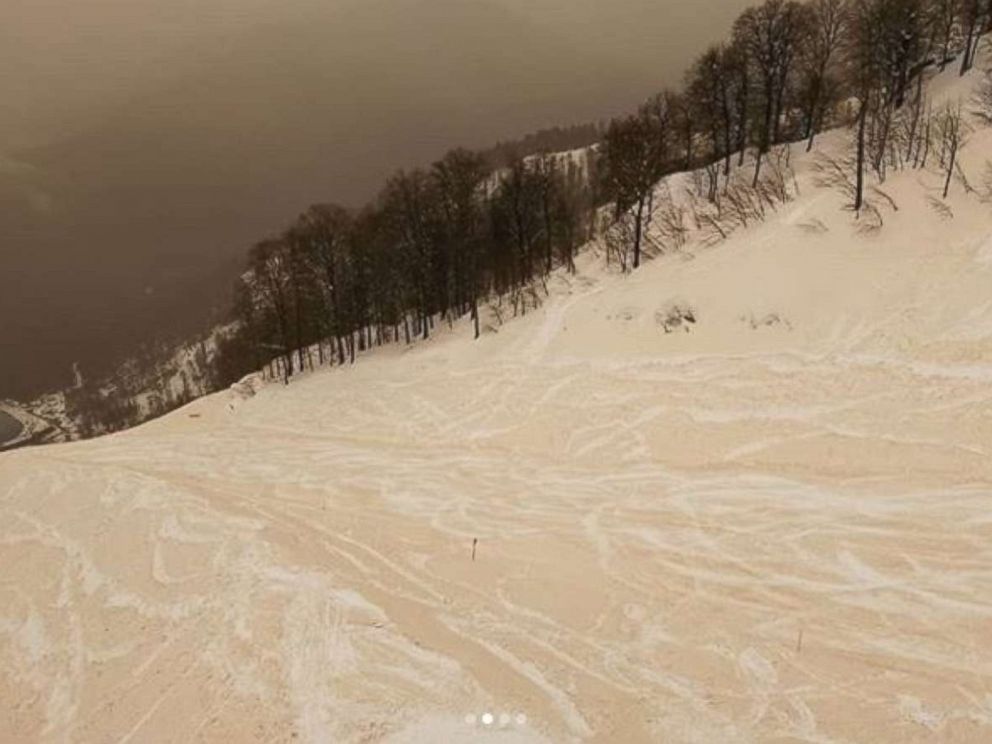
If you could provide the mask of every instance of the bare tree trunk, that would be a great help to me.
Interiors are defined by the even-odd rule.
[[[783,104],[786,86],[784,79],[780,84],[776,92],[773,117],[772,122],[772,132],[771,137],[766,147],[766,152],[773,145],[778,144],[781,140],[781,125]]]
[[[820,114],[820,105],[822,81],[822,75],[826,73],[821,73],[819,78],[815,86],[809,114],[808,125],[808,138],[806,152],[810,152],[813,149],[814,141],[819,126]]]
[[[943,193],[943,199],[947,198],[955,167],[957,153],[961,143],[961,112],[959,108],[956,112],[950,111],[946,114],[945,135],[946,148],[948,152],[947,165],[947,173]]]
[[[909,161],[912,157],[913,151],[916,144],[920,117],[922,110],[922,93],[923,75],[921,71],[917,78],[917,86],[913,106],[913,111],[910,129],[908,146],[906,154],[906,160]]]
[[[930,130],[933,125],[932,119],[933,117],[933,110],[927,110],[927,125],[923,137],[923,156],[920,160],[920,168],[927,168],[927,158],[930,157]],[[919,156],[919,150],[917,150],[917,156]]]
[[[545,225],[546,241],[546,262],[545,273],[551,274],[553,261],[553,220],[551,212],[550,197],[546,192],[543,196],[543,208]]]
[[[962,56],[962,64],[960,70],[960,75],[964,75],[972,67],[972,46],[975,33],[976,20],[972,19],[969,24],[966,35],[964,49]]]
[[[640,262],[641,245],[642,237],[642,224],[645,201],[643,194],[639,199],[636,217],[635,230],[633,269],[639,268]]]
[[[763,156],[763,149],[759,146],[756,150],[756,159],[755,168],[752,185],[752,188],[756,188],[759,182],[761,165]]]
[[[855,213],[859,216],[863,204],[865,160],[865,143],[868,103],[866,98],[862,100],[858,121],[857,149],[856,164],[856,183],[854,209]]]
[[[892,105],[886,102],[885,107],[885,114],[882,120],[882,124],[881,131],[878,135],[878,153],[875,159],[874,166],[879,177],[880,181],[884,182],[886,177],[885,158],[888,145],[893,113]]]

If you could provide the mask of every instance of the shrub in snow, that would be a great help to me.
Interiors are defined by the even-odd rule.
[[[694,310],[687,303],[675,302],[657,311],[655,315],[656,322],[663,327],[665,333],[670,333],[680,329],[689,332],[690,326],[696,323],[696,318]]]

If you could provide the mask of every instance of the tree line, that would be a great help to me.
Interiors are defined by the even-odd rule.
[[[283,233],[253,245],[235,293],[233,330],[219,342],[216,379],[227,385],[249,371],[266,368],[287,380],[294,372],[321,364],[354,362],[357,353],[374,346],[429,337],[437,325],[468,317],[478,339],[484,305],[524,312],[546,276],[558,266],[572,271],[578,248],[613,225],[622,224],[624,268],[639,267],[649,231],[682,235],[668,205],[656,201],[657,183],[667,175],[681,171],[697,171],[701,198],[718,205],[725,203],[743,224],[783,198],[780,145],[802,141],[811,150],[818,134],[830,126],[849,125],[853,132],[852,156],[829,166],[849,191],[854,212],[865,208],[866,182],[874,174],[882,179],[888,163],[918,162],[935,125],[924,98],[923,72],[956,64],[961,75],[973,66],[980,39],[992,22],[992,0],[767,0],[738,16],[727,39],[706,49],[690,66],[682,86],[657,93],[632,114],[613,119],[603,133],[594,127],[552,130],[530,142],[585,141],[596,134],[601,140],[580,155],[524,152],[513,158],[504,145],[484,152],[452,151],[428,168],[400,172],[390,178],[375,201],[358,211],[323,203],[308,208]],[[935,128],[955,132],[946,117]]]

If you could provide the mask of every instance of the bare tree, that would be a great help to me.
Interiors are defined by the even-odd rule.
[[[745,10],[734,24],[734,38],[747,55],[755,70],[761,110],[757,133],[758,145],[753,183],[757,186],[763,157],[778,140],[784,105],[784,98],[801,34],[805,7],[793,0],[766,0],[762,5]]]
[[[943,192],[943,198],[947,199],[952,179],[956,171],[958,153],[965,143],[969,132],[969,128],[963,114],[961,102],[954,104],[948,104],[938,113],[936,121],[936,132],[940,147],[940,161],[946,171],[946,175]]]
[[[633,252],[632,269],[640,266],[642,241],[645,225],[650,216],[649,206],[654,187],[666,170],[668,158],[668,148],[664,128],[660,126],[658,120],[659,112],[642,109],[640,114],[622,119],[614,120],[608,129],[604,146],[604,166],[610,194],[615,202],[617,218],[631,210],[633,217]]]
[[[959,42],[959,26],[958,22],[963,0],[930,0],[925,9],[928,16],[928,26],[930,27],[933,41],[932,46],[937,52],[937,65],[942,72],[951,59],[952,48]]]
[[[449,304],[463,313],[466,306],[470,307],[476,338],[480,337],[479,298],[486,290],[482,273],[484,241],[483,228],[482,185],[486,175],[484,162],[480,156],[465,150],[454,150],[433,166],[433,176],[436,183],[439,202],[444,218],[443,227],[443,249],[447,255]]]
[[[866,169],[868,152],[868,137],[869,123],[875,119],[879,111],[890,104],[887,92],[891,78],[890,59],[886,52],[886,40],[890,36],[885,24],[886,6],[892,0],[852,0],[849,9],[849,21],[850,33],[847,46],[847,74],[848,84],[853,94],[858,100],[855,124],[855,147],[852,207],[856,214],[860,214],[864,201]]]
[[[748,76],[746,58],[739,46],[731,47],[717,45],[709,48],[699,57],[689,73],[689,93],[695,103],[698,114],[700,128],[707,132],[710,142],[709,154],[715,159],[720,158],[724,163],[724,176],[729,176],[733,150],[739,146],[743,148],[747,129],[746,125],[748,86]]]
[[[963,39],[962,60],[959,74],[963,75],[970,70],[974,62],[974,56],[977,50],[982,28],[987,19],[989,10],[987,0],[962,0],[958,11],[959,22],[963,32]]]
[[[813,148],[815,134],[823,124],[825,111],[836,101],[840,87],[838,64],[842,45],[845,38],[848,16],[844,0],[813,0],[808,6],[808,17],[799,56],[801,85],[803,93],[805,132],[808,141],[807,152]]]
[[[692,169],[695,163],[694,138],[697,132],[695,117],[695,111],[690,94],[681,92],[665,91],[663,95],[666,107],[670,114],[672,127],[676,143],[675,152],[682,151],[682,168],[687,171]]]
[[[284,381],[288,384],[293,368],[293,339],[291,333],[292,296],[288,253],[286,245],[280,240],[270,239],[256,244],[250,252],[251,282],[252,296],[255,303],[255,311],[261,315],[265,330],[266,347],[279,351],[281,356]]]

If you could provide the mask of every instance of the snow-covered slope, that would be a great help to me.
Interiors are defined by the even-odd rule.
[[[691,244],[623,277],[604,269],[602,256],[588,251],[575,277],[555,276],[545,305],[474,343],[467,332],[443,334],[425,345],[369,355],[353,367],[321,372],[244,400],[230,393],[211,396],[141,428],[93,441],[0,455],[0,740],[526,742],[989,741],[992,732],[992,207],[956,183],[943,217],[931,205],[942,181],[936,172],[894,172],[884,187],[899,209],[885,208],[883,230],[863,235],[834,193],[816,186],[809,159],[795,150],[800,197],[715,248]],[[975,186],[992,154],[992,132],[979,131],[964,151],[962,164]],[[664,330],[672,305],[691,308],[695,322]],[[934,89],[943,97],[967,94],[950,75]],[[821,140],[827,151],[842,147],[842,132]]]

